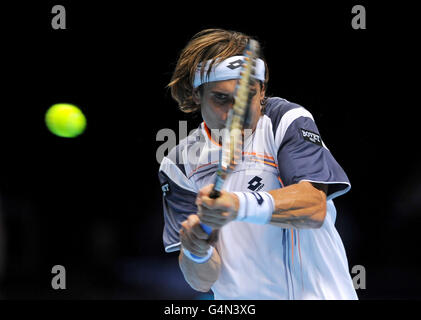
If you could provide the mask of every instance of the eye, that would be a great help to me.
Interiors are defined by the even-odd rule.
[[[219,93],[214,93],[214,97],[218,100],[222,102],[226,102],[228,100],[229,96],[227,94]]]
[[[231,103],[233,103],[233,99],[231,95],[218,92],[214,92],[213,94],[213,98],[216,104],[221,106],[225,106]]]

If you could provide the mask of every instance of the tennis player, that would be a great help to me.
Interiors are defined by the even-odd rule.
[[[163,192],[164,225],[163,238],[166,253],[180,250],[179,263],[183,275],[192,288],[201,292],[213,291],[215,299],[357,299],[342,241],[335,227],[336,210],[332,200],[350,190],[350,183],[345,173],[323,141],[311,113],[302,106],[277,97],[266,97],[269,74],[263,55],[256,61],[256,81],[252,89],[251,115],[244,136],[242,158],[225,182],[221,196],[216,199],[209,198],[218,165],[221,146],[221,131],[224,127],[228,111],[233,106],[235,90],[240,74],[243,51],[250,37],[241,33],[219,29],[207,29],[195,35],[181,53],[169,86],[181,110],[187,113],[200,112],[203,120],[199,127],[183,140],[163,159],[159,171],[159,177]],[[210,236],[200,227],[200,222],[214,228]]]

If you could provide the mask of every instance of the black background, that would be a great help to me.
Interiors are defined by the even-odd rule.
[[[180,52],[190,38],[201,29],[216,27],[244,32],[260,40],[270,71],[269,93],[303,105],[313,114],[324,141],[350,178],[352,190],[335,201],[338,210],[337,227],[346,248],[349,266],[363,265],[367,273],[367,289],[357,291],[361,299],[403,299],[420,297],[418,226],[420,222],[421,195],[418,140],[417,100],[415,94],[419,88],[415,29],[416,23],[411,14],[414,10],[403,3],[392,5],[350,1],[333,4],[328,2],[262,3],[183,3],[142,5],[124,1],[79,3],[64,1],[2,6],[2,37],[1,162],[0,173],[2,205],[0,243],[4,248],[0,295],[7,299],[185,299],[208,298],[191,290],[184,281],[177,265],[177,254],[164,254],[162,242],[163,223],[156,151],[163,141],[155,141],[159,129],[171,128],[178,134],[179,121],[187,120],[190,129],[199,125],[200,119],[181,114],[166,87]],[[73,103],[81,108],[88,120],[87,130],[79,138],[65,139],[52,135],[43,124],[47,107],[59,102]],[[367,11],[367,30],[355,30],[351,28],[352,6],[363,3]],[[67,290],[51,289],[52,267],[58,264],[65,266],[67,274]],[[51,9],[57,3],[66,7],[66,30],[53,30]]]

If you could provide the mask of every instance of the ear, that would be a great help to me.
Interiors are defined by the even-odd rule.
[[[265,84],[262,84],[260,92],[260,100],[261,102],[264,98],[266,93],[266,88]]]
[[[194,88],[192,94],[192,98],[195,103],[195,104],[199,105],[201,101],[200,92],[199,88]]]

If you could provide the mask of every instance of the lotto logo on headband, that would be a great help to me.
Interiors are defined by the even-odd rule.
[[[208,76],[208,71],[211,61],[212,60],[208,60],[204,68],[204,73],[202,78],[201,72],[202,68],[202,64],[199,65],[195,73],[194,83],[193,84],[194,88],[198,88],[201,84],[210,82],[227,80],[236,79],[240,79],[241,77],[240,73],[242,64],[245,57],[243,56],[234,56],[226,59],[220,62],[216,61],[212,68],[212,69]],[[256,80],[265,81],[265,65],[262,59],[256,59],[255,76]]]
[[[231,62],[226,66],[232,70],[236,69],[242,66],[244,60],[240,59],[239,58],[238,60]]]

